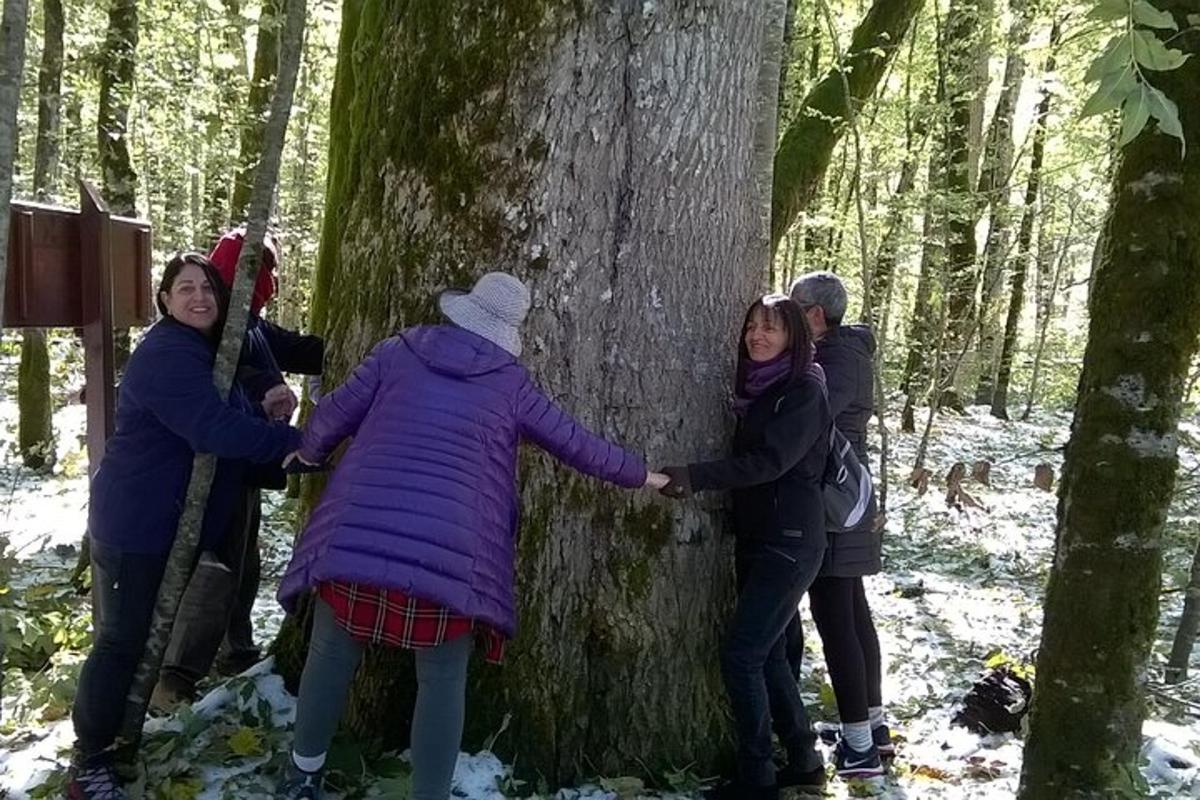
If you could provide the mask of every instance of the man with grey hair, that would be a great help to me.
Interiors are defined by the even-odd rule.
[[[881,571],[881,535],[873,519],[866,519],[858,529],[830,534],[823,569],[809,591],[811,611],[823,642],[828,670],[837,700],[842,733],[835,757],[838,775],[848,779],[877,776],[883,772],[882,758],[894,754],[890,733],[883,719],[880,647],[861,578]],[[868,326],[843,324],[848,303],[846,288],[838,276],[828,271],[805,273],[792,285],[791,296],[804,312],[815,341],[815,360],[825,371],[829,404],[837,428],[846,436],[863,466],[869,465],[865,431],[873,413],[875,337]],[[803,652],[802,632],[798,614],[789,628],[788,653],[796,672]]]

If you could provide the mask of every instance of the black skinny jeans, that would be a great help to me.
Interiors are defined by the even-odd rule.
[[[810,607],[823,644],[828,671],[837,701],[840,721],[847,724],[868,721],[868,708],[882,706],[880,646],[861,578],[820,577],[814,581],[809,591]],[[789,624],[787,634],[787,655],[793,673],[798,679],[803,651],[803,631],[798,613]]]
[[[144,650],[160,584],[165,570],[167,556],[128,553],[93,540],[90,546],[94,604],[94,644],[81,670],[73,710],[73,718],[80,761],[86,765],[101,763],[111,758],[111,749],[118,734],[130,687]]]
[[[736,727],[738,776],[743,783],[760,786],[776,783],[771,737],[772,721],[789,756],[789,762],[802,771],[819,767],[822,761],[814,749],[815,737],[796,683],[791,674],[785,651],[785,631],[799,602],[820,569],[826,544],[824,532],[816,536],[781,537],[770,541],[738,540],[736,556],[737,604],[721,654],[722,673]]]

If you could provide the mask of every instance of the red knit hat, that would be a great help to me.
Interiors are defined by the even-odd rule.
[[[278,251],[274,237],[268,233],[264,238],[261,266],[255,282],[250,310],[252,314],[258,315],[263,307],[268,304],[277,291],[277,280],[275,270],[278,263]],[[208,257],[227,286],[232,288],[238,260],[245,237],[246,230],[243,225],[224,234]]]

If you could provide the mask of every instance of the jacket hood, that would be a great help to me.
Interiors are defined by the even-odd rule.
[[[400,337],[415,355],[430,369],[440,373],[461,377],[486,374],[517,362],[514,356],[481,336],[454,325],[445,324],[412,327],[401,332]]]
[[[862,355],[868,358],[873,358],[876,348],[876,340],[873,332],[869,326],[864,324],[851,324],[849,325],[840,325],[829,331],[818,342],[818,347],[846,347],[857,351]]]

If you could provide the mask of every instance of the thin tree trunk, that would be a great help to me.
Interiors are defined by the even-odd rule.
[[[1184,606],[1164,675],[1164,681],[1168,684],[1177,684],[1187,679],[1191,656],[1200,626],[1200,542],[1198,542],[1193,559],[1189,582],[1185,591]]]
[[[975,105],[979,88],[977,81],[977,52],[985,23],[981,18],[981,0],[951,0],[943,41],[946,69],[946,100],[949,112],[942,138],[946,193],[942,200],[946,222],[945,302],[947,306],[947,325],[945,345],[950,354],[967,351],[967,335],[974,319],[974,302],[977,285],[975,224],[977,217],[973,178],[972,134]],[[953,392],[956,386],[955,375],[945,371],[955,358],[943,358],[941,374],[936,376],[937,391]],[[961,407],[961,398],[956,394],[949,401],[953,407]]]
[[[773,251],[801,212],[808,208],[820,185],[835,147],[843,133],[851,104],[861,107],[874,92],[890,58],[904,40],[910,25],[924,0],[875,0],[867,14],[857,26],[845,59],[846,75],[835,65],[825,77],[809,91],[796,118],[790,124],[779,145],[775,159],[771,237]]]
[[[1022,421],[1029,421],[1037,395],[1041,374],[1045,349],[1051,319],[1048,314],[1039,325],[1037,341],[1026,405],[1021,417]],[[1053,272],[1052,282],[1049,290],[1051,298],[1056,294],[1060,286],[1064,267],[1070,247],[1078,208],[1078,203],[1071,203],[1067,230]],[[1188,395],[1186,391],[1183,396],[1185,401]]]
[[[18,446],[24,465],[38,471],[52,466],[55,460],[52,403],[50,388],[50,364],[46,331],[31,328],[22,330],[22,336],[17,395],[18,405]],[[43,0],[43,46],[38,85],[38,123],[34,165],[33,186],[35,197],[42,202],[49,202],[58,165],[59,148],[64,22],[61,0]]]
[[[434,319],[432,298],[442,286],[467,284],[487,269],[506,269],[529,281],[537,300],[526,330],[529,369],[589,425],[658,459],[716,455],[725,450],[730,359],[744,305],[762,288],[770,251],[764,220],[763,119],[774,120],[776,94],[768,88],[764,43],[778,30],[783,4],[741,0],[700,7],[684,0],[606,5],[580,13],[576,4],[492,5],[487,19],[489,48],[479,62],[466,61],[457,41],[476,39],[479,15],[424,16],[418,6],[354,0],[344,5],[343,36],[333,103],[329,190],[313,318],[330,343],[329,380],[345,375],[375,341],[401,326]],[[730,742],[715,652],[732,597],[731,563],[717,502],[666,507],[653,498],[623,494],[574,477],[531,452],[523,461],[523,517],[518,560],[520,626],[503,670],[483,669],[472,676],[465,747],[477,747],[511,713],[511,724],[497,745],[505,757],[556,785],[588,774],[627,775],[692,762],[706,775]],[[397,718],[412,698],[411,658],[402,653],[376,652],[364,664],[347,719],[354,730],[394,737],[408,734]],[[294,618],[280,635],[280,664],[295,678],[304,631]],[[452,100],[460,111],[439,125],[395,124]],[[366,99],[379,94],[398,99],[391,114],[377,116]],[[458,80],[431,81],[433,67]],[[686,354],[665,345],[686,340]]]
[[[1008,36],[1006,61],[1002,86],[984,148],[978,184],[978,193],[988,205],[990,214],[983,255],[981,308],[982,322],[979,345],[979,376],[974,398],[976,404],[991,404],[999,358],[995,344],[1001,338],[1000,317],[1004,267],[1011,223],[1010,188],[1015,146],[1013,126],[1013,119],[1025,72],[1024,49],[1029,42],[1033,13],[1028,0],[1010,0],[1009,7],[1013,17]]]
[[[255,176],[249,211],[250,217],[244,245],[240,254],[230,301],[230,312],[223,332],[214,367],[214,380],[222,398],[228,397],[243,342],[253,286],[257,272],[273,194],[277,182],[302,48],[306,11],[306,0],[288,0],[277,84],[272,98],[263,151]],[[127,755],[132,755],[140,736],[151,691],[157,678],[180,599],[189,580],[217,460],[210,454],[198,454],[195,459],[182,514],[159,591],[146,647],[127,700],[121,734]]]
[[[25,37],[28,19],[28,6],[26,0],[4,0],[2,16],[0,20],[0,89],[0,328],[4,327],[3,311],[6,283],[10,208],[18,132],[17,119],[25,51]]]
[[[1044,624],[1036,667],[1037,679],[1018,800],[1061,800],[1136,796],[1149,660],[1156,635],[1162,568],[1163,528],[1175,487],[1181,392],[1200,332],[1200,148],[1190,146],[1183,158],[1179,141],[1148,127],[1127,146],[1115,182],[1117,190],[1105,251],[1092,288],[1092,309],[1076,407],[1062,472],[1055,549],[1044,606]],[[1194,143],[1200,134],[1200,39],[1185,35],[1172,41],[1192,57],[1177,70],[1144,73],[1178,107],[1183,133]],[[1172,14],[1182,30],[1196,5],[1190,0],[1158,0],[1157,8]]]
[[[922,232],[922,254],[913,306],[908,326],[908,349],[901,389],[907,394],[902,415],[902,430],[911,433],[915,431],[914,410],[918,401],[924,399],[932,371],[928,365],[931,356],[937,356],[933,345],[941,340],[940,326],[935,323],[935,316],[941,314],[944,298],[935,295],[934,290],[942,272],[944,257],[942,223],[934,197],[940,179],[939,158],[937,154],[930,156]]]
[[[1052,92],[1046,85],[1035,116],[1030,168],[1024,196],[1024,206],[1017,238],[1017,250],[1011,270],[1011,291],[990,413],[1000,419],[1008,420],[1008,394],[1011,380],[1012,366],[1018,338],[1020,318],[1025,301],[1025,284],[1031,250],[1033,227],[1037,210],[1045,148],[1046,124],[1051,107]],[[1060,28],[1057,20],[1051,32],[1049,53],[1044,74],[1051,77],[1056,67],[1055,51],[1060,37]]]
[[[253,176],[263,149],[266,115],[280,55],[279,29],[283,18],[283,0],[264,0],[260,14],[254,61],[254,70],[240,134],[240,148],[230,210],[230,224],[235,225],[243,223],[250,196]]]

